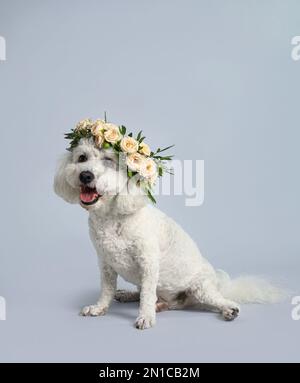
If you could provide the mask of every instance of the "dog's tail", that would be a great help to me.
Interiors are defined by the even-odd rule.
[[[229,275],[222,270],[217,270],[217,274],[219,283],[219,288],[223,296],[228,299],[236,301],[238,303],[274,303],[279,302],[285,299],[289,294],[287,290],[277,287],[265,279],[263,278],[251,276],[244,276],[238,277],[234,279],[230,279]]]

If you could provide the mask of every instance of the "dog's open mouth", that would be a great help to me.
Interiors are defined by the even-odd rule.
[[[91,188],[87,186],[81,186],[80,191],[80,199],[82,204],[87,205],[91,205],[97,202],[98,200],[101,196],[97,191],[96,188]]]

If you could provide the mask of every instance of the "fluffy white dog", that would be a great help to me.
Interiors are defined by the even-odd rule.
[[[148,205],[148,199],[134,183],[128,181],[127,173],[117,162],[116,156],[112,150],[96,148],[92,139],[81,139],[79,143],[71,152],[66,154],[62,160],[55,176],[54,187],[56,193],[69,203],[78,203],[89,211],[89,221],[90,235],[98,255],[101,274],[101,293],[99,299],[95,304],[84,307],[80,313],[85,316],[100,316],[106,313],[114,297],[121,302],[140,301],[139,314],[134,325],[139,329],[147,329],[155,324],[156,312],[168,309],[181,309],[188,306],[201,306],[219,312],[225,320],[234,320],[240,312],[238,303],[255,302],[274,302],[281,296],[280,290],[257,278],[244,277],[231,281],[226,273],[215,271],[208,261],[202,257],[195,243],[185,231],[170,218],[156,208]],[[118,275],[137,286],[137,291],[131,292],[116,290]]]

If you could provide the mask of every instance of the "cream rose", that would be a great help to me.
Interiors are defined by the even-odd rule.
[[[118,130],[118,126],[112,123],[107,123],[107,122],[105,123],[104,121],[104,129],[107,130],[108,130],[112,128],[117,128]]]
[[[107,142],[111,143],[115,143],[121,139],[121,135],[119,129],[116,125],[111,124],[106,124],[106,126],[107,128],[107,125],[110,125],[104,133],[104,137]]]
[[[143,161],[140,171],[140,174],[144,177],[148,179],[150,179],[154,177],[157,172],[157,168],[155,163],[152,159],[148,158]]]
[[[138,148],[138,142],[133,138],[128,136],[123,138],[120,145],[122,150],[127,153],[133,153],[137,152]]]
[[[92,125],[92,120],[88,118],[89,119],[84,119],[78,122],[75,129],[77,131],[86,129],[90,126]]]
[[[140,171],[142,164],[145,159],[141,154],[137,153],[131,153],[133,154],[129,154],[126,159],[126,163],[130,170],[138,172]]]
[[[96,120],[93,124],[91,128],[91,130],[92,134],[96,136],[101,135],[102,135],[103,131],[105,127],[105,122],[102,120]]]
[[[145,143],[144,142],[140,143],[140,145],[139,151],[142,155],[143,154],[147,156],[150,156],[151,152],[150,147]]]
[[[101,148],[104,142],[104,136],[102,132],[94,136],[94,141],[96,146],[100,148]]]

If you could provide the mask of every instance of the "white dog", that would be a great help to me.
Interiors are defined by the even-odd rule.
[[[113,150],[96,148],[92,139],[83,138],[71,152],[65,155],[55,175],[54,188],[56,193],[69,203],[78,203],[89,211],[89,221],[90,235],[98,255],[101,272],[101,293],[98,301],[93,305],[83,307],[81,314],[85,316],[100,316],[106,313],[114,297],[121,302],[140,301],[139,314],[134,325],[139,329],[151,328],[155,323],[156,312],[168,309],[179,309],[189,306],[200,306],[219,312],[225,320],[234,320],[240,313],[238,303],[255,302],[274,302],[282,295],[280,290],[257,278],[244,277],[231,281],[225,272],[216,272],[206,259],[202,257],[195,243],[183,229],[170,218],[154,207],[148,205],[148,200],[136,184],[128,181],[126,172],[117,162],[117,158]],[[137,286],[137,291],[131,292],[116,290],[118,275]]]

